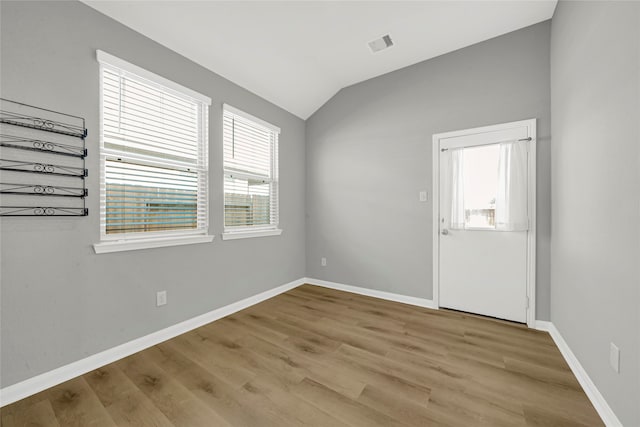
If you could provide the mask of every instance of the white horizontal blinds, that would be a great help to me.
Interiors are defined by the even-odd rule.
[[[225,107],[223,119],[225,218],[225,231],[240,231],[244,229],[277,228],[278,221],[278,131],[235,111]]]
[[[194,164],[198,158],[200,108],[202,103],[172,95],[156,85],[140,80],[123,71],[104,67],[103,76],[103,127],[104,147],[120,150],[124,152],[141,154],[163,159],[169,159]]]
[[[105,234],[134,233],[152,233],[169,234],[188,230],[207,231],[207,105],[203,102],[118,68],[102,63],[102,120],[104,168],[103,183],[104,187],[103,230]]]

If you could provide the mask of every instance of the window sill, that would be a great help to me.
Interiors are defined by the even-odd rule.
[[[243,239],[246,238],[261,237],[281,235],[283,230],[279,229],[273,229],[271,230],[251,231],[247,231],[227,232],[222,234],[222,239],[225,240]]]
[[[94,244],[93,247],[96,254],[126,251],[154,248],[185,245],[191,244],[206,243],[212,242],[215,236],[213,235],[195,235],[193,236],[167,237],[148,239],[144,239],[112,241],[106,241]]]

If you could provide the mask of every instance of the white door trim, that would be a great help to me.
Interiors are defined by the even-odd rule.
[[[442,139],[510,129],[516,127],[528,127],[528,137],[532,138],[529,146],[528,167],[529,174],[528,179],[529,191],[528,198],[528,214],[530,223],[527,238],[527,291],[528,305],[526,318],[528,327],[535,328],[536,298],[536,184],[536,119],[529,119],[520,121],[456,131],[434,134],[432,146],[432,181],[433,185],[432,192],[433,196],[432,235],[433,267],[433,301],[435,309],[439,308],[439,267],[440,199],[439,189],[440,179],[439,163],[440,155],[440,143]]]

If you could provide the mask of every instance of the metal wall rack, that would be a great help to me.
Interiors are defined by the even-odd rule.
[[[84,118],[5,99],[0,97],[0,199],[0,216],[87,216],[86,199],[88,195],[86,180],[88,173],[86,166],[87,149],[86,144],[87,131]]]

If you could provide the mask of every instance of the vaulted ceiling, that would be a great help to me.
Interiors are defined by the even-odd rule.
[[[295,1],[108,1],[84,0],[86,4],[303,119],[307,118],[342,88],[551,18],[556,5],[556,0],[512,1]],[[367,43],[389,33],[395,45],[374,54],[369,49]]]

